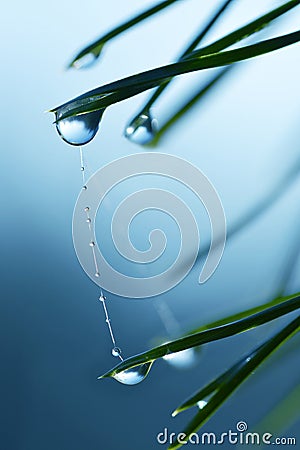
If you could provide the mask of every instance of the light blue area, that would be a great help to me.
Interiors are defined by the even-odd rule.
[[[208,345],[198,368],[186,373],[177,372],[160,361],[154,366],[146,381],[135,388],[128,388],[108,380],[96,381],[97,376],[109,369],[116,361],[111,357],[110,342],[98,298],[98,290],[85,275],[76,259],[71,236],[72,212],[81,183],[79,151],[60,140],[52,123],[54,117],[45,111],[85,91],[104,83],[172,61],[187,43],[189,36],[217,3],[183,0],[159,16],[114,41],[104,50],[102,61],[92,69],[80,72],[63,70],[73,55],[85,44],[141,8],[139,0],[102,2],[53,1],[46,3],[29,0],[23,3],[5,2],[1,8],[1,194],[2,278],[0,339],[2,343],[1,400],[3,435],[0,447],[6,450],[118,450],[159,449],[154,437],[167,425],[171,431],[179,431],[188,419],[184,416],[172,421],[169,413],[186,397],[263,339],[252,332],[227,342]],[[222,200],[229,226],[267,194],[292,166],[299,164],[300,76],[300,44],[242,64],[219,88],[180,123],[157,150],[185,158],[203,171],[215,186]],[[204,261],[199,261],[181,285],[163,295],[183,329],[259,304],[273,296],[281,282],[284,267],[299,238],[299,181],[297,180],[274,205],[227,245],[221,265],[209,282],[200,287],[197,282]],[[291,352],[283,364],[275,362],[270,371],[252,378],[249,383],[205,428],[225,432],[239,420],[245,419],[253,424],[297,382],[298,370],[286,371],[287,363],[297,366],[296,353]],[[89,174],[116,158],[144,150],[122,137],[124,128],[148,97],[146,93],[110,107],[105,113],[96,138],[84,148]],[[145,350],[156,336],[166,335],[150,300],[133,302],[112,296],[108,304],[118,342],[126,356]],[[281,2],[243,0],[235,3],[219,31],[210,34],[208,41],[246,22]],[[163,122],[185,94],[208,75],[204,73],[181,76],[154,109],[159,123]],[[271,28],[269,36],[296,30],[300,24],[299,7]],[[300,264],[292,279],[293,290],[299,290]],[[196,202],[179,187],[174,186],[176,194],[185,196],[197,208]],[[206,220],[204,211],[195,211],[199,222]],[[203,233],[203,242],[209,237],[206,223]],[[155,2],[143,0],[142,9]],[[137,234],[137,245],[142,245],[142,235]],[[280,389],[273,389],[278,381]],[[273,324],[270,333],[278,326]]]

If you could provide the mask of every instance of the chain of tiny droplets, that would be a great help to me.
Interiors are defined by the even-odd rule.
[[[107,324],[113,346],[112,353],[113,356],[118,357],[123,361],[121,354],[121,348],[117,347],[116,342],[113,331],[106,304],[106,298],[101,290],[99,300],[101,301],[105,315],[105,320]],[[91,239],[89,244],[91,248],[95,269],[95,277],[100,277],[100,274],[96,255],[95,248],[95,242],[92,240],[93,236],[92,223],[89,212],[90,210],[89,206],[85,206],[84,210],[86,214],[86,222],[89,228]],[[87,190],[85,171],[85,167],[82,148],[80,146],[80,160],[83,186],[83,190]]]

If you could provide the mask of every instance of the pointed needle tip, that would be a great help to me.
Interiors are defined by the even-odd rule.
[[[111,378],[113,376],[109,373],[106,373],[102,375],[97,377],[97,379]]]

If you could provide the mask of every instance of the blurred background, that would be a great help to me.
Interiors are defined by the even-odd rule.
[[[99,85],[173,61],[219,3],[182,0],[108,44],[99,63],[89,70],[64,70],[77,51],[113,26],[157,2],[145,0],[85,2],[71,1],[45,3],[30,0],[16,5],[11,1],[2,6],[1,23],[2,84],[1,104],[2,151],[1,276],[0,330],[1,352],[1,449],[10,450],[155,449],[160,447],[155,436],[165,428],[179,433],[193,412],[172,419],[170,413],[185,397],[220,373],[288,321],[287,317],[244,334],[204,346],[193,369],[178,370],[164,361],[158,361],[145,381],[137,386],[124,386],[113,380],[97,381],[97,377],[117,363],[111,355],[110,339],[98,299],[100,289],[90,281],[78,263],[73,246],[71,224],[74,205],[81,186],[79,149],[69,146],[59,138],[52,124],[53,116],[45,111]],[[199,286],[197,282],[203,261],[199,261],[181,284],[157,299],[129,300],[108,294],[108,306],[118,342],[126,357],[143,351],[168,335],[155,306],[161,301],[171,310],[183,333],[194,327],[266,302],[275,296],[289,274],[285,293],[300,291],[300,264],[295,251],[299,243],[299,168],[300,72],[299,43],[280,51],[240,64],[220,85],[177,124],[155,150],[185,158],[204,172],[219,192],[229,227],[269,194],[274,201],[255,220],[229,240],[219,268],[206,284]],[[204,427],[203,431],[221,432],[234,429],[237,421],[245,420],[252,429],[299,383],[299,338],[295,337],[275,354],[242,386]],[[89,174],[117,158],[145,150],[122,137],[124,128],[148,97],[148,92],[113,106],[106,111],[96,138],[84,148]],[[207,43],[284,2],[239,0],[235,2],[207,38]],[[159,123],[163,123],[177,105],[207,77],[207,73],[195,73],[176,80],[153,110]],[[300,12],[297,8],[272,25],[265,37],[297,30]],[[173,225],[160,213],[151,218],[147,215],[136,223],[138,240],[148,242],[143,227],[149,220],[170,232],[172,249]],[[190,199],[200,226],[202,243],[209,240],[209,224],[202,209]],[[107,227],[112,213],[109,204],[97,223],[97,236],[101,242],[102,224]],[[281,435],[299,437],[299,417]],[[107,248],[106,253],[113,263],[115,255]],[[174,193],[180,194],[181,188],[174,185]],[[296,265],[291,271],[291,254]],[[267,430],[280,435],[280,429]],[[125,195],[119,188],[117,196]],[[272,197],[278,185],[278,195]]]

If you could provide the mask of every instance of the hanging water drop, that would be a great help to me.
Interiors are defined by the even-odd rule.
[[[56,128],[58,133],[64,141],[72,145],[78,146],[86,144],[92,140],[96,134],[98,130],[100,121],[102,117],[104,110],[101,110],[70,117],[60,120],[60,117],[72,110],[76,105],[72,103],[72,105],[63,106],[58,109],[55,114],[56,116]]]
[[[150,142],[154,137],[157,130],[157,123],[156,119],[153,119],[149,111],[140,115],[133,119],[130,124],[126,127],[124,135],[132,142],[137,144],[144,145]]]
[[[149,362],[135,367],[134,368],[125,370],[119,373],[114,375],[113,378],[117,381],[123,384],[130,385],[135,385],[141,382],[145,379],[149,372],[151,368],[153,362]]]
[[[71,65],[74,68],[79,70],[80,69],[84,69],[92,67],[95,63],[97,59],[96,55],[94,53],[90,52],[75,60]]]

